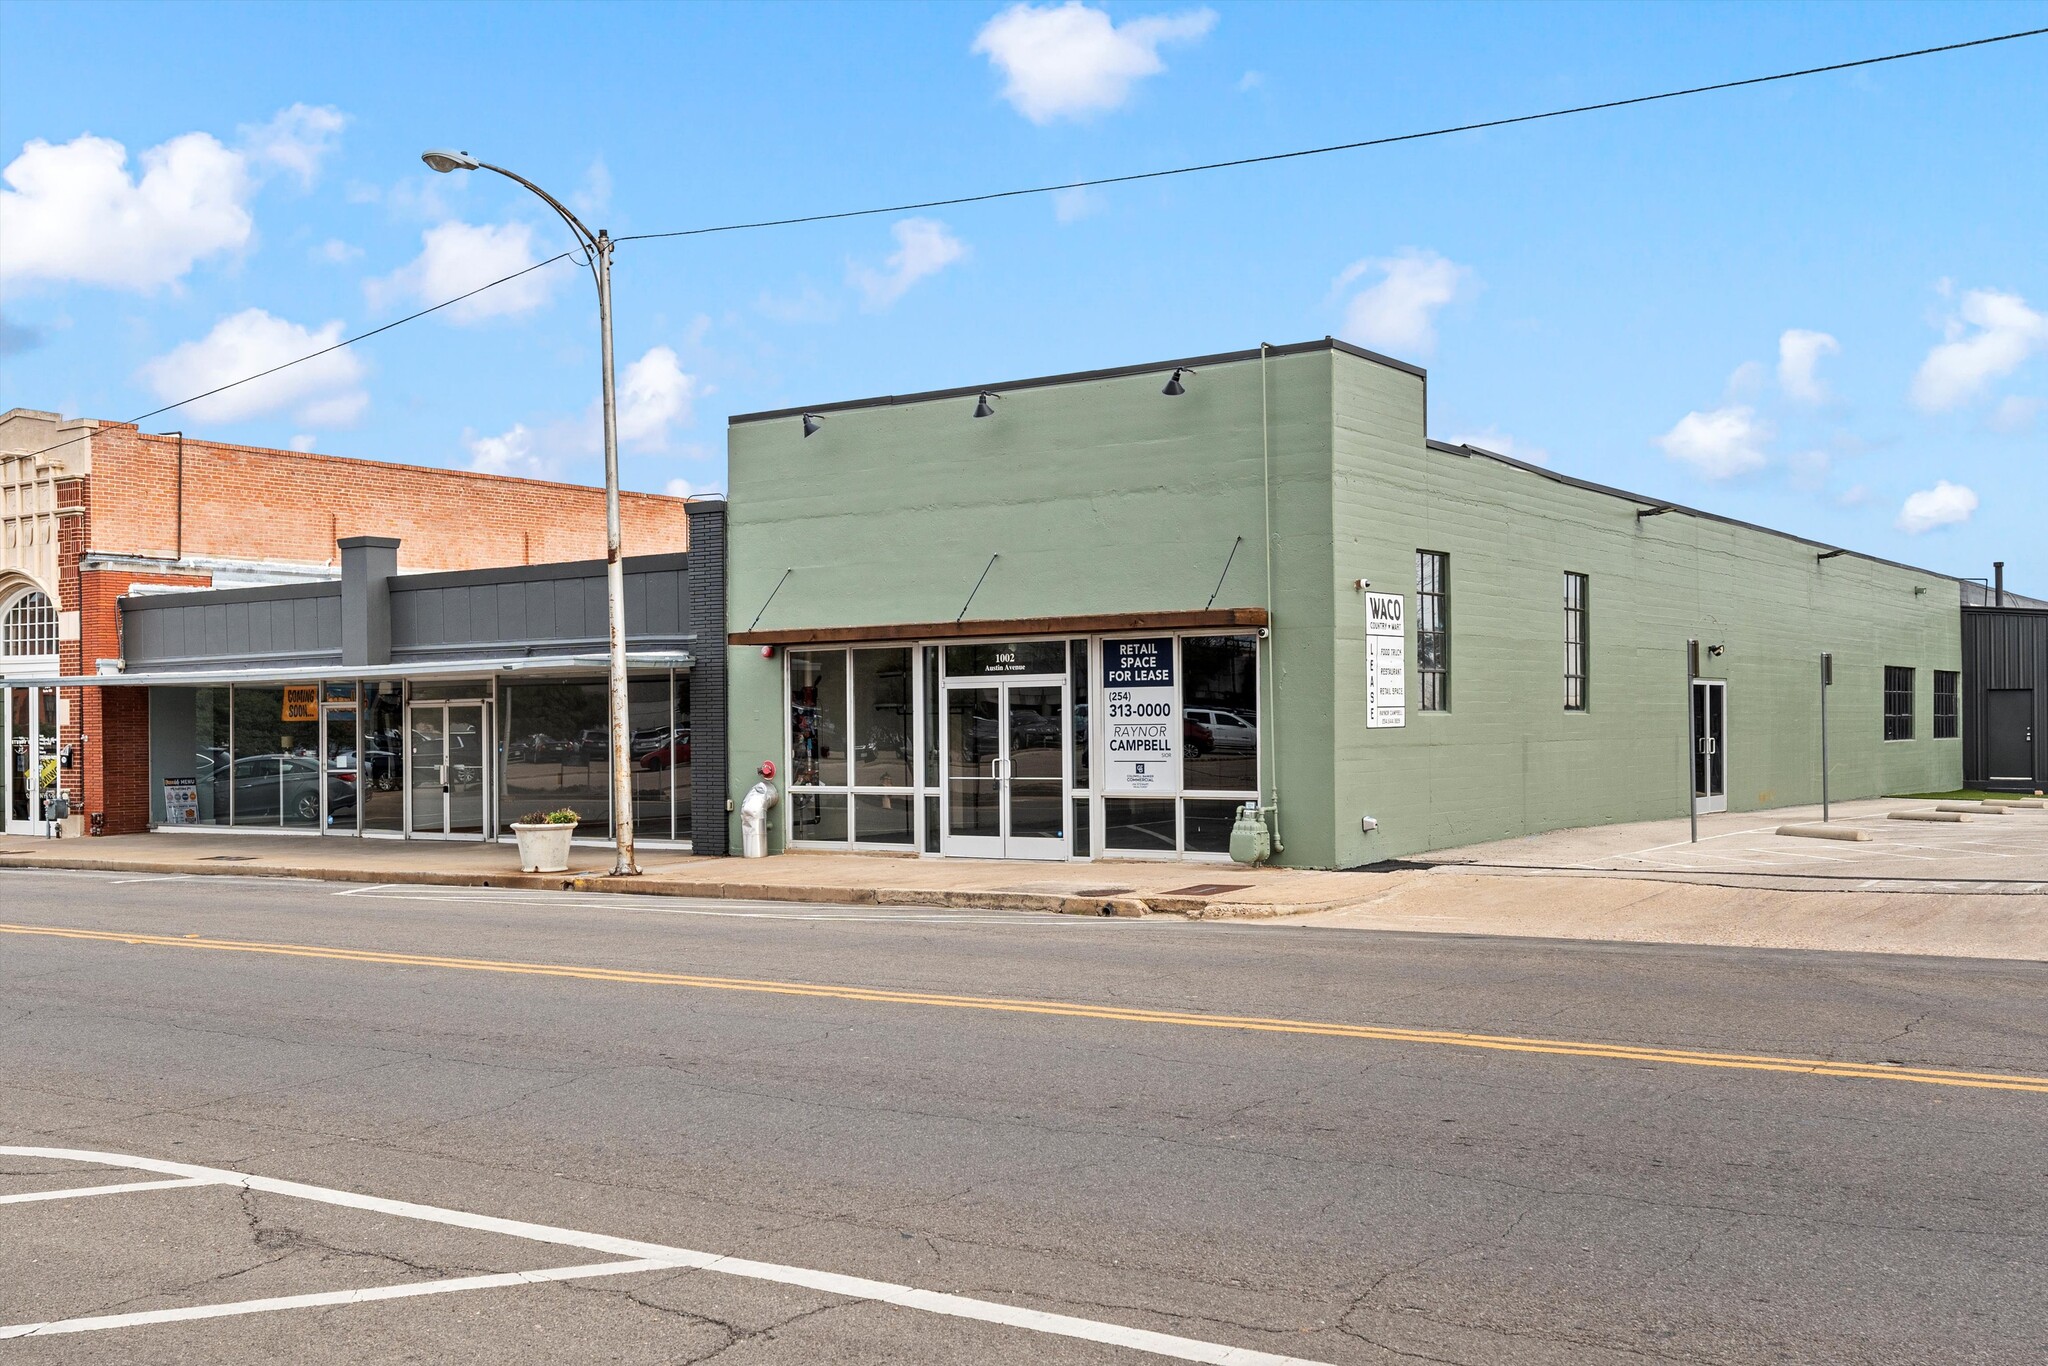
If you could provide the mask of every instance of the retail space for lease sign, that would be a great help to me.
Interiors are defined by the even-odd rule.
[[[1175,640],[1171,635],[1152,638],[1103,641],[1104,740],[1108,762],[1102,789],[1108,794],[1174,794],[1180,786],[1181,728],[1176,710]]]
[[[1367,665],[1367,728],[1396,728],[1405,726],[1405,598],[1402,594],[1365,593]]]

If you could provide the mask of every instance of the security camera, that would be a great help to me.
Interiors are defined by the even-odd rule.
[[[1262,640],[1269,638],[1270,630],[1268,627],[1262,626],[1257,629],[1257,637]]]
[[[1354,589],[1357,591],[1363,591],[1371,588],[1371,584],[1368,579],[1360,578],[1354,581]]]

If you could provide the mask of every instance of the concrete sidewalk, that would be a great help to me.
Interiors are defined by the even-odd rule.
[[[811,903],[1276,921],[1290,926],[2048,960],[2048,811],[1940,825],[1889,821],[1890,811],[1928,808],[1928,802],[1886,801],[1837,805],[1835,819],[1870,831],[1869,842],[1845,843],[1777,836],[1777,826],[1809,818],[1802,809],[1703,816],[1699,844],[1690,843],[1684,820],[1568,831],[1443,852],[1414,863],[1354,873],[1114,860],[1086,864],[998,862],[807,852],[756,860],[700,858],[672,850],[642,850],[640,878],[610,879],[610,850],[596,845],[575,848],[567,874],[521,875],[514,845],[179,831],[59,842],[0,837],[0,868],[70,868],[137,876],[232,875]]]
[[[885,855],[799,852],[758,860],[700,857],[673,850],[642,849],[638,878],[610,878],[611,849],[595,845],[574,847],[566,874],[521,874],[514,844],[369,839],[182,831],[61,841],[0,837],[0,866],[82,869],[143,875],[242,875],[368,882],[607,892],[814,903],[1024,910],[1091,915],[1175,914],[1192,918],[1269,918],[1337,908],[1379,892],[1391,875],[1140,861],[1081,864],[920,859]]]

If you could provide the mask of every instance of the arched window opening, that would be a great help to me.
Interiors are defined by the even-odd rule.
[[[51,656],[58,654],[58,613],[50,598],[40,591],[30,591],[14,599],[0,619],[0,655],[13,658]]]

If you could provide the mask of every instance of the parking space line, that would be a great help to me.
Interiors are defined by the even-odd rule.
[[[414,1284],[30,1324],[0,1326],[0,1339],[323,1305],[333,1305],[641,1271],[689,1269],[809,1289],[853,1300],[874,1301],[946,1316],[1119,1347],[1208,1366],[1329,1366],[1315,1361],[881,1281],[420,1204],[221,1169],[127,1154],[0,1144],[0,1155],[71,1161],[161,1173],[342,1207],[621,1256],[625,1261]]]
[[[41,1337],[306,1308],[339,1306],[421,1296],[483,1290],[676,1268],[676,1263],[661,1259],[639,1259],[628,1261],[592,1264],[268,1298],[6,1326],[0,1326],[0,1338]]]
[[[104,1185],[92,1187],[37,1191],[0,1196],[0,1205],[90,1197],[128,1192],[169,1189],[205,1185],[220,1184],[210,1177],[183,1177],[167,1180]]]

